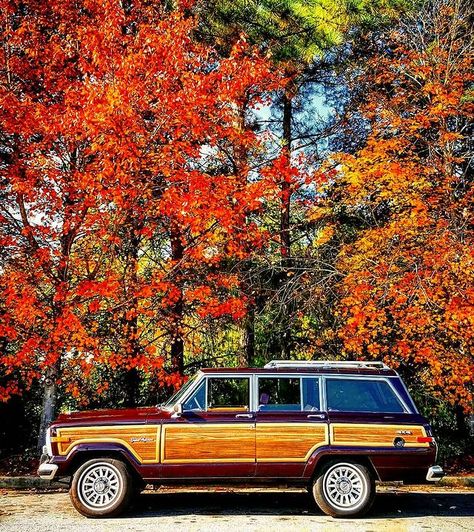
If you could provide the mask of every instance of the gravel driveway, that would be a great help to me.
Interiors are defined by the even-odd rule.
[[[39,493],[8,491],[0,492],[0,531],[24,532],[115,531],[155,531],[226,530],[275,532],[281,530],[314,530],[354,532],[405,531],[474,531],[474,490],[448,488],[414,489],[381,487],[373,508],[366,518],[355,520],[336,520],[322,514],[314,505],[306,492],[294,490],[280,491],[267,489],[241,490],[167,490],[143,493],[130,511],[120,518],[99,520],[85,519],[72,508],[67,493]]]

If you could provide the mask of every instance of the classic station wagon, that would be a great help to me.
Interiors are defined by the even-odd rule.
[[[375,481],[400,481],[415,483],[440,480],[443,470],[434,464],[437,450],[431,429],[425,418],[421,416],[397,373],[380,362],[326,362],[273,361],[260,369],[206,369],[197,373],[164,405],[146,408],[81,412],[60,415],[48,430],[47,441],[38,472],[43,479],[71,477],[70,493],[73,504],[80,513],[90,517],[118,515],[146,484],[267,483],[307,486],[319,507],[327,514],[338,517],[361,515],[370,509],[375,495]]]

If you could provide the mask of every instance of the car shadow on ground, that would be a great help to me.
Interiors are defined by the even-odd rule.
[[[239,515],[264,515],[287,516],[309,515],[322,516],[322,512],[317,508],[309,494],[290,492],[214,492],[196,492],[158,493],[144,493],[139,496],[125,517],[143,517],[201,515],[226,516]],[[390,492],[378,493],[371,511],[365,516],[369,519],[402,518],[432,516],[467,517],[474,516],[474,491],[473,492],[453,493]]]

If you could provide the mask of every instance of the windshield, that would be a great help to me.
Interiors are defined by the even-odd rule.
[[[186,393],[199,376],[199,373],[197,373],[189,379],[171,398],[162,405],[164,407],[171,407],[175,404],[180,402],[181,399]]]

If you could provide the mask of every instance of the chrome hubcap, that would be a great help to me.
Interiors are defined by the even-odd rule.
[[[339,493],[343,494],[347,494],[351,492],[352,486],[350,480],[345,477],[342,477],[336,481],[336,488]]]
[[[122,483],[119,471],[113,465],[106,463],[99,463],[91,466],[82,473],[78,483],[78,494],[81,501],[85,506],[94,509],[102,509],[114,504],[121,492],[122,488]]]
[[[330,503],[334,506],[341,509],[353,509],[363,503],[368,489],[367,482],[358,469],[351,464],[337,464],[328,470],[325,475],[323,482],[323,486],[325,494]]]

